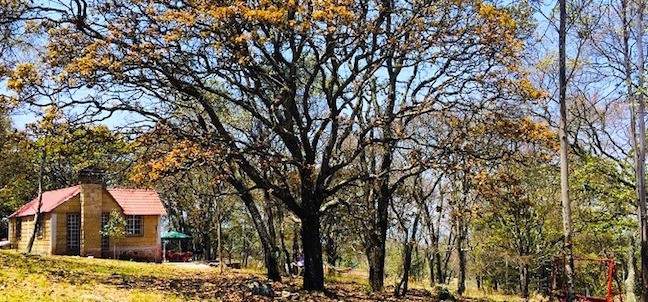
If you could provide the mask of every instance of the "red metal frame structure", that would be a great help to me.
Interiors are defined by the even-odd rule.
[[[614,259],[580,258],[574,258],[574,261],[591,262],[601,262],[606,264],[608,268],[607,284],[607,292],[606,297],[592,297],[579,293],[575,293],[576,302],[613,302],[613,298],[618,295],[619,299],[618,301],[622,302],[623,300],[620,292],[616,293],[613,292],[613,284],[615,264]],[[556,278],[557,268],[563,265],[563,257],[555,257],[552,269],[550,288],[550,292],[552,296],[558,298],[558,301],[562,302],[566,301],[564,288],[562,282],[557,282]]]

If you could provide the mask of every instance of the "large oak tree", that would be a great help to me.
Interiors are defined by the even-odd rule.
[[[521,48],[517,22],[507,11],[482,1],[355,1],[345,0],[283,1],[167,1],[75,0],[32,5],[23,17],[32,32],[39,36],[35,43],[47,41],[37,52],[43,62],[19,65],[10,73],[9,88],[19,92],[20,99],[39,103],[56,102],[61,108],[87,106],[83,113],[94,119],[102,119],[117,111],[126,110],[171,128],[179,135],[202,144],[213,144],[230,167],[230,182],[244,198],[248,182],[270,194],[300,219],[305,262],[304,289],[319,290],[324,288],[320,226],[321,214],[333,205],[340,190],[359,181],[370,181],[376,190],[375,237],[377,266],[384,265],[387,203],[390,199],[392,155],[403,135],[399,133],[412,117],[432,112],[461,112],[465,110],[496,110],[503,101],[518,102],[518,91],[532,92],[530,85],[519,77],[518,52]],[[376,146],[377,174],[340,174],[370,147]],[[375,269],[375,289],[382,287],[382,269]],[[232,122],[232,116],[246,118],[250,123]]]

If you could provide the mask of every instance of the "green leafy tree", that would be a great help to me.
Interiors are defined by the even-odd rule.
[[[33,150],[45,150],[46,156],[44,160],[44,189],[56,189],[77,184],[77,173],[80,169],[90,166],[99,168],[106,172],[108,181],[112,183],[124,184],[128,182],[126,176],[127,168],[132,159],[128,140],[122,134],[112,131],[105,125],[78,125],[72,122],[57,107],[50,107],[44,113],[43,117],[35,123],[27,124],[27,132],[33,139],[31,143]],[[39,158],[41,152],[35,152],[33,158]]]
[[[0,165],[3,167],[0,170],[0,217],[6,217],[16,210],[27,200],[34,197],[36,193],[37,183],[37,162],[32,155],[31,146],[30,142],[25,133],[14,128],[11,124],[8,110],[0,107]],[[0,222],[0,237],[6,238],[8,234],[6,219]]]
[[[117,211],[113,209],[110,214],[109,218],[107,222],[100,231],[101,235],[109,237],[113,243],[113,258],[117,259],[116,254],[116,239],[120,238],[124,236],[126,232],[126,221],[124,217]]]

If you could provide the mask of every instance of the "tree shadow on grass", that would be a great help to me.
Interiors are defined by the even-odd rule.
[[[247,273],[240,273],[235,270],[229,271],[221,275],[211,268],[203,270],[169,270],[151,263],[146,271],[137,271],[138,267],[123,266],[119,263],[113,264],[81,258],[63,257],[45,257],[12,253],[0,253],[0,264],[12,266],[30,273],[36,273],[45,276],[54,283],[67,283],[75,285],[94,284],[103,284],[120,289],[150,291],[169,293],[188,300],[254,301],[345,301],[349,302],[366,301],[436,301],[430,292],[412,288],[406,297],[399,298],[393,297],[390,290],[376,293],[371,293],[366,290],[365,286],[354,282],[328,283],[326,292],[308,292],[300,289],[300,279],[284,279],[284,282],[273,282],[274,297],[254,296],[247,284],[254,282],[265,283],[267,279],[258,275]]]

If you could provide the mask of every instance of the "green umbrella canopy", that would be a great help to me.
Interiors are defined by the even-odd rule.
[[[161,239],[187,239],[191,238],[191,236],[186,234],[175,231],[171,231],[166,233],[161,236]]]

